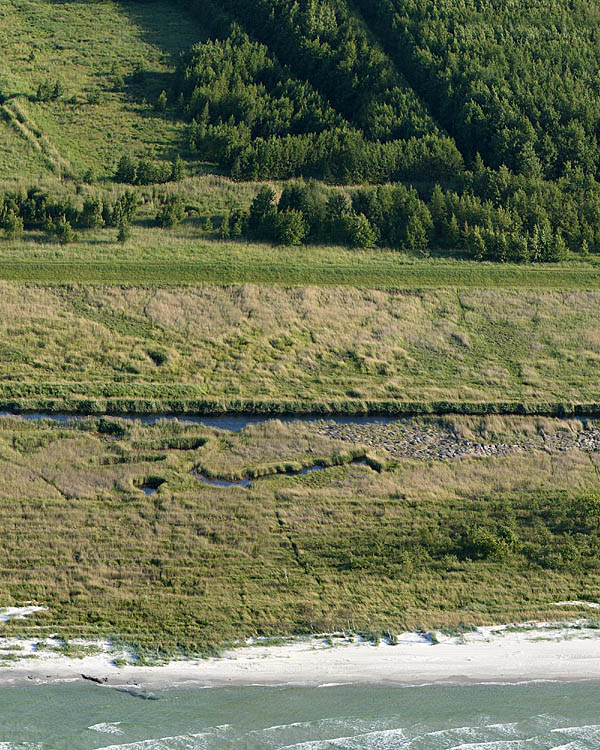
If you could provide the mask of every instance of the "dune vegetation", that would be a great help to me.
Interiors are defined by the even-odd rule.
[[[119,398],[134,411],[136,398],[143,410],[194,410],[194,400],[213,403],[213,410],[226,409],[228,403],[272,403],[271,410],[309,411],[321,402],[330,409],[364,411],[366,403],[412,404],[453,403],[497,403],[522,404],[507,410],[553,411],[543,404],[592,404],[600,402],[596,372],[600,355],[600,333],[596,316],[598,292],[467,289],[387,291],[329,287],[283,288],[251,285],[220,287],[31,286],[2,283],[0,307],[0,400],[25,408],[41,408],[54,398],[53,410],[81,401],[78,410],[103,411],[110,400]]]
[[[480,445],[501,437],[517,448],[502,457],[468,457],[452,461],[411,456],[386,464],[386,450],[378,449],[381,470],[342,461],[351,448],[360,453],[366,447],[320,435],[327,422],[253,425],[234,435],[195,424],[160,423],[153,426],[94,418],[70,425],[3,418],[0,424],[0,457],[3,479],[0,495],[2,601],[27,600],[46,603],[48,610],[0,625],[2,635],[115,637],[137,643],[142,658],[213,651],[224,643],[253,636],[349,630],[376,633],[554,617],[559,613],[553,603],[573,598],[597,600],[600,595],[598,544],[597,457],[586,450],[550,451],[519,447],[535,436],[593,434],[595,423],[494,417],[453,421],[454,440],[468,435]],[[277,475],[254,480],[249,487],[215,487],[201,480],[199,471],[248,473],[290,465],[309,466],[328,459],[340,464],[299,476]],[[424,434],[443,425],[436,420],[418,423]]]

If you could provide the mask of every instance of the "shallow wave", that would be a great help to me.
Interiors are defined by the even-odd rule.
[[[593,741],[597,743],[596,746],[600,745],[600,725],[596,724],[592,725],[586,725],[580,726],[555,728],[550,731],[553,733],[558,733],[566,735],[568,737],[573,737],[577,739],[581,739],[587,741]]]
[[[532,737],[527,739],[515,740],[501,740],[490,742],[458,744],[446,750],[558,750],[558,748],[568,746],[550,744],[547,737]],[[582,745],[574,745],[572,750],[584,750]]]
[[[321,739],[306,741],[289,745],[282,746],[277,750],[324,750],[328,748],[342,748],[346,750],[361,750],[365,748],[376,750],[391,750],[408,747],[406,736],[403,729],[386,729],[361,734],[325,739]]]
[[[324,719],[313,722],[292,722],[239,733],[229,725],[214,727],[202,733],[182,735],[111,745],[100,750],[218,750],[229,748],[248,750],[368,750],[592,750],[600,747],[600,725],[573,727],[550,728],[545,724],[550,717],[536,716],[529,719],[522,727],[520,723],[496,723],[448,728],[409,736],[405,728],[373,728],[379,721],[332,719]],[[28,745],[19,746],[11,745],[4,746],[0,742],[0,750],[38,750],[38,746]],[[383,719],[381,725],[391,722]]]
[[[125,733],[119,727],[120,722],[111,723],[109,722],[102,722],[97,724],[89,726],[88,729],[94,731],[107,734],[119,735],[123,735]]]
[[[429,732],[411,738],[407,746],[408,750],[444,750],[454,750],[458,748],[499,747],[498,743],[507,743],[521,742],[528,739],[527,734],[519,728],[518,723],[501,723],[485,724],[478,726],[464,726]],[[512,745],[506,744],[507,749]]]
[[[216,747],[211,741],[217,737],[211,731],[198,734],[190,734],[136,741],[131,743],[103,746],[100,750],[202,750]]]
[[[256,739],[257,743],[256,747],[262,750],[281,750],[288,747],[305,747],[309,743],[329,743],[333,747],[339,747],[333,743],[361,736],[373,735],[381,732],[388,731],[400,732],[395,719],[381,717],[377,719],[369,720],[353,717],[341,717],[320,719],[312,721],[275,725],[262,729],[252,730],[243,735],[246,741]]]

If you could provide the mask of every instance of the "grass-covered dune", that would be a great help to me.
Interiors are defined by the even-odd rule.
[[[216,287],[37,286],[2,283],[0,309],[0,400],[22,408],[73,408],[102,411],[110,399],[122,399],[124,408],[136,408],[127,402],[147,400],[144,410],[194,409],[194,402],[210,402],[213,409],[244,408],[243,403],[271,404],[271,410],[310,410],[312,404],[333,404],[322,409],[364,411],[363,403],[420,404],[423,411],[431,402],[524,404],[503,411],[535,410],[537,404],[600,403],[597,372],[600,355],[600,331],[597,315],[599,292],[468,289],[393,291],[325,287],[289,288],[247,285]]]
[[[197,425],[139,425],[92,419],[73,427],[3,418],[0,422],[0,524],[3,540],[0,552],[0,601],[9,605],[31,600],[49,607],[27,620],[0,624],[0,635],[57,633],[62,637],[115,635],[164,652],[204,650],[238,638],[338,629],[384,631],[557,617],[556,601],[575,599],[599,600],[600,588],[598,545],[597,457],[585,450],[541,450],[526,443],[557,434],[588,434],[579,422],[497,418],[443,422],[459,441],[468,435],[473,442],[508,441],[517,447],[510,455],[452,460],[400,458],[379,473],[365,465],[345,463],[301,476],[275,476],[255,480],[249,488],[211,486],[200,480],[197,471],[259,473],[268,467],[342,461],[354,445],[325,436],[322,425],[269,423],[233,435]],[[440,430],[440,422],[421,422],[424,433]],[[146,497],[141,485],[158,487],[156,494]],[[377,452],[384,466],[386,450]]]

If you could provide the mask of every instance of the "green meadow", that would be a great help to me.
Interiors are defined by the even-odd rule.
[[[122,153],[151,154],[159,158],[171,158],[182,146],[184,123],[153,110],[153,103],[167,82],[179,54],[203,38],[204,30],[197,20],[174,3],[159,0],[150,4],[104,0],[97,2],[40,2],[36,0],[7,0],[0,9],[0,43],[3,53],[0,63],[0,93],[4,101],[0,113],[0,172],[3,180],[40,180],[49,176],[82,175],[89,170],[100,176],[112,173]],[[60,81],[64,91],[58,101],[42,102],[35,100],[39,83]]]

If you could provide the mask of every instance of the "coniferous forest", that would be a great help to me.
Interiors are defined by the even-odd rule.
[[[195,12],[211,15],[213,36],[182,57],[170,96],[189,123],[189,146],[201,158],[215,161],[237,179],[282,179],[300,177],[337,184],[402,183],[414,186],[357,191],[349,205],[317,205],[313,190],[303,188],[270,213],[260,230],[251,219],[248,229],[283,241],[289,236],[367,245],[377,242],[395,247],[452,249],[472,258],[504,261],[560,260],[568,250],[584,254],[600,250],[600,192],[598,184],[599,60],[597,12],[592,2],[546,3],[415,2],[396,0],[350,4],[343,0],[260,0],[223,0],[207,9],[207,3],[188,3]]]

